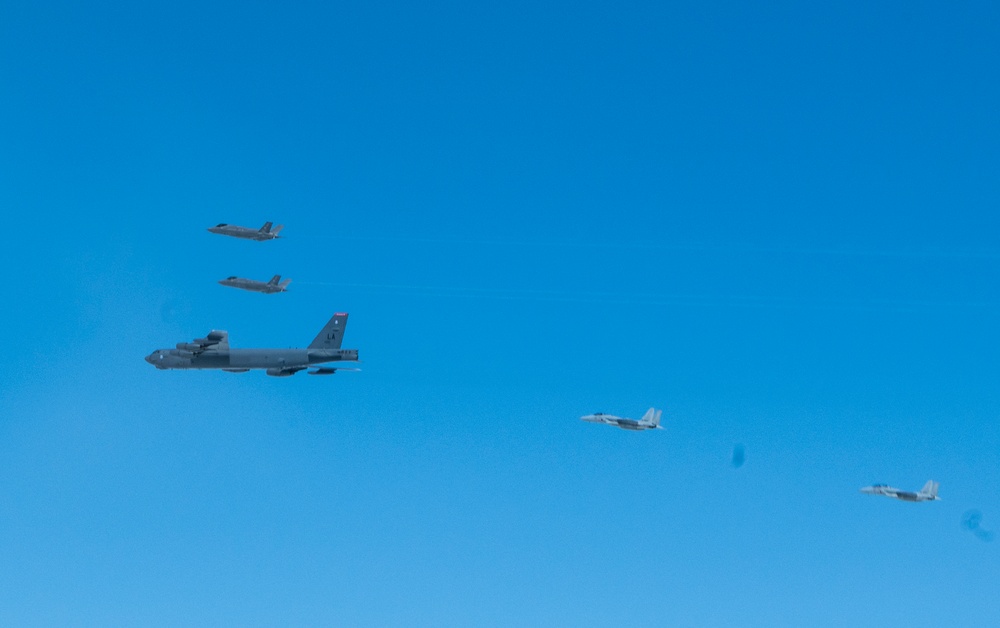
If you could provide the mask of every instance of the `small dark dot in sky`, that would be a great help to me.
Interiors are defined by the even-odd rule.
[[[741,444],[736,444],[733,449],[732,456],[732,464],[734,468],[739,468],[744,464],[745,458],[744,446]]]
[[[977,530],[982,517],[981,512],[974,510],[970,510],[963,515],[962,522],[962,526],[970,530]]]
[[[973,532],[977,538],[986,542],[991,542],[994,537],[994,533],[980,527],[980,523],[982,519],[982,514],[976,510],[970,510],[963,515],[962,522],[963,527]]]

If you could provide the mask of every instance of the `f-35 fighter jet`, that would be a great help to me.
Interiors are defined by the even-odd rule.
[[[218,282],[221,285],[257,292],[269,294],[284,292],[291,281],[290,278],[280,282],[281,275],[275,275],[270,281],[266,282],[248,279],[232,276]]]
[[[659,424],[662,410],[657,410],[650,408],[640,420],[619,417],[603,413],[599,413],[582,416],[581,420],[594,423],[602,423],[616,426],[622,429],[636,431],[651,429],[664,429]]]
[[[272,222],[266,222],[258,231],[251,228],[221,223],[216,226],[207,229],[209,232],[239,238],[261,241],[277,239],[279,237],[278,233],[283,229],[283,224],[272,228]]]
[[[938,491],[939,483],[929,480],[918,493],[904,491],[887,485],[879,484],[861,488],[860,492],[867,494],[878,495],[882,495],[903,501],[914,502],[930,501],[941,500],[937,495]]]
[[[161,349],[155,351],[144,359],[159,369],[219,369],[230,372],[244,372],[254,369],[264,369],[268,376],[289,376],[307,368],[316,367],[308,374],[317,375],[330,375],[339,370],[360,370],[355,368],[316,366],[325,363],[343,361],[358,361],[358,349],[340,349],[348,318],[348,313],[336,313],[306,349],[230,349],[227,332],[214,330],[205,337],[186,343],[177,343],[176,349]]]

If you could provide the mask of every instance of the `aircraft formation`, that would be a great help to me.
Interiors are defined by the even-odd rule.
[[[258,229],[221,223],[206,230],[212,233],[242,239],[258,241],[266,241],[280,238],[279,234],[284,225],[273,226],[273,222],[266,222]],[[232,276],[218,282],[222,285],[265,294],[272,294],[285,291],[292,280],[286,279],[279,284],[280,275],[275,275],[270,281],[266,282]]]
[[[348,313],[339,312],[334,314],[309,345],[305,349],[242,348],[230,348],[227,330],[212,330],[205,337],[177,343],[173,349],[157,349],[144,359],[160,370],[203,370],[210,369],[241,373],[256,369],[263,370],[268,376],[285,377],[306,369],[310,375],[329,375],[341,370],[361,370],[353,367],[328,366],[332,363],[347,362],[356,363],[359,359],[358,349],[341,349],[348,318]],[[579,417],[584,422],[610,425],[629,431],[663,430],[659,422],[663,411],[650,407],[640,420],[600,412]],[[919,492],[904,491],[884,484],[877,484],[859,489],[864,494],[880,495],[907,502],[939,501],[938,492],[939,483],[932,480],[927,482]],[[258,229],[222,223],[207,229],[211,233],[248,240],[263,241],[278,239],[283,226],[267,222]],[[291,281],[276,275],[266,282],[233,276],[217,282],[224,286],[267,294],[285,292]],[[734,450],[734,467],[743,465],[743,446],[737,446],[739,451]]]
[[[360,370],[353,367],[337,367],[328,365],[335,362],[359,362],[358,349],[341,349],[349,313],[338,312],[323,327],[307,348],[276,349],[272,348],[230,348],[227,330],[212,330],[204,337],[188,342],[178,342],[173,349],[156,349],[144,359],[159,370],[219,370],[235,373],[242,373],[257,369],[272,377],[286,377],[307,369],[309,375],[331,375],[340,370]],[[256,229],[222,223],[206,229],[212,233],[248,240],[263,241],[278,239],[283,225],[273,226],[273,222],[265,222],[261,229]],[[232,276],[218,282],[222,285],[250,291],[272,294],[285,291],[291,280],[275,275],[270,281],[264,282]]]

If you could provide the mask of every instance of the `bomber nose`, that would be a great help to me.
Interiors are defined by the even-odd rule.
[[[146,362],[150,363],[151,364],[155,364],[156,359],[158,354],[158,352],[154,352],[144,358]]]

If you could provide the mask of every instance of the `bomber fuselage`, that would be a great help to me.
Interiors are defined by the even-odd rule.
[[[159,369],[226,369],[231,370],[285,368],[305,368],[312,365],[338,361],[358,361],[358,349],[245,349],[207,350],[198,353],[181,349],[159,349],[147,356],[145,360]]]

